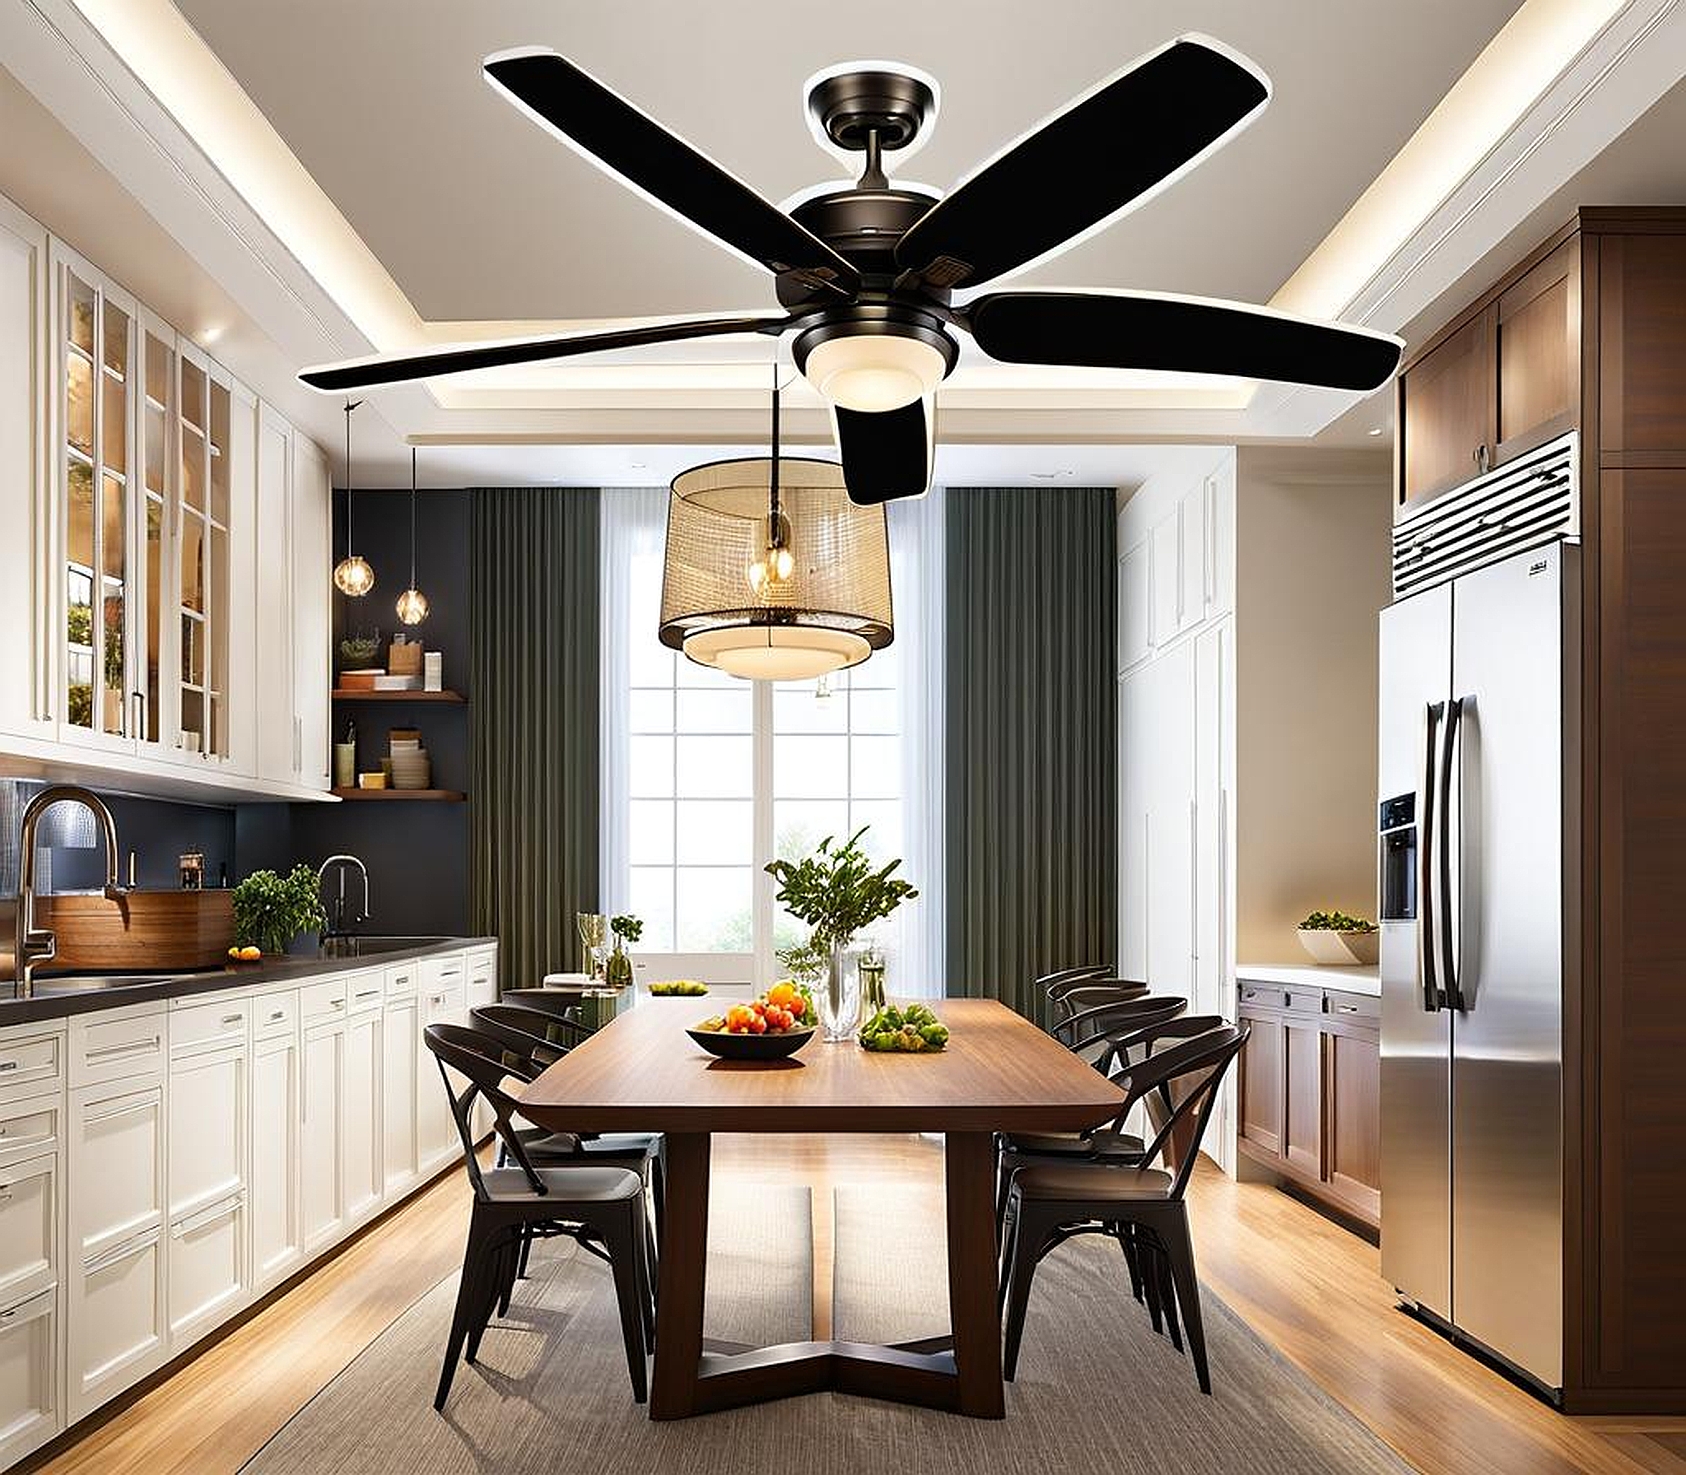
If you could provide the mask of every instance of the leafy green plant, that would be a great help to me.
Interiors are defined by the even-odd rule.
[[[796,980],[811,980],[817,978],[825,972],[830,962],[829,951],[818,944],[811,938],[793,946],[777,950],[775,956],[780,965]]]
[[[327,919],[320,898],[317,874],[306,864],[300,863],[283,877],[272,870],[258,870],[234,887],[232,898],[237,945],[256,945],[266,953],[284,953],[292,939],[300,932],[325,928]]]
[[[910,883],[892,874],[902,865],[899,857],[876,869],[858,843],[869,827],[864,826],[840,846],[831,836],[823,839],[813,854],[799,861],[775,860],[763,868],[779,882],[777,899],[791,915],[812,926],[810,945],[826,951],[847,945],[861,929],[889,915],[903,902],[919,895]]]
[[[356,669],[368,666],[376,660],[380,649],[380,633],[378,629],[373,634],[359,633],[340,640],[338,650],[345,669]]]
[[[642,920],[635,915],[624,914],[611,917],[610,922],[611,931],[617,938],[626,943],[633,943],[640,940],[643,928]]]
[[[1329,912],[1319,910],[1311,912],[1299,925],[1300,930],[1330,931],[1360,933],[1371,933],[1377,930],[1375,923],[1366,919],[1354,917],[1337,910]]]

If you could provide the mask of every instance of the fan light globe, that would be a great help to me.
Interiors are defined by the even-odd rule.
[[[371,565],[360,555],[351,555],[339,562],[334,568],[333,579],[335,586],[348,597],[359,598],[368,595],[374,586],[375,576]]]
[[[429,609],[427,598],[420,590],[412,586],[401,593],[396,602],[395,606],[397,617],[405,626],[414,626],[426,619]]]
[[[882,334],[864,334],[826,339],[812,347],[802,367],[804,376],[824,398],[842,408],[869,413],[885,412],[909,405],[935,390],[949,366],[937,348],[917,338]]]

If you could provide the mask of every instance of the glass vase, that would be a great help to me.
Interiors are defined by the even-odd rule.
[[[825,984],[818,1001],[822,1039],[829,1044],[852,1040],[858,1027],[860,1002],[857,977],[849,972],[845,946],[833,946]]]

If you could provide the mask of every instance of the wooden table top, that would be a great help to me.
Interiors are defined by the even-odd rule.
[[[853,1042],[826,1044],[817,1034],[796,1056],[782,1062],[727,1062],[707,1054],[684,1033],[710,1011],[704,999],[643,1000],[544,1072],[521,1094],[523,1116],[552,1130],[714,1132],[1081,1130],[1114,1117],[1124,1100],[1120,1089],[1004,1005],[987,999],[947,999],[933,1006],[952,1033],[944,1052],[910,1055],[870,1053]]]

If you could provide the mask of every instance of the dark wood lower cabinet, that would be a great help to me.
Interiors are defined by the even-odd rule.
[[[1242,982],[1238,1015],[1253,1027],[1241,1064],[1239,1083],[1240,1149],[1248,1158],[1275,1171],[1306,1192],[1373,1228],[1380,1223],[1379,999],[1327,990],[1288,989]]]

